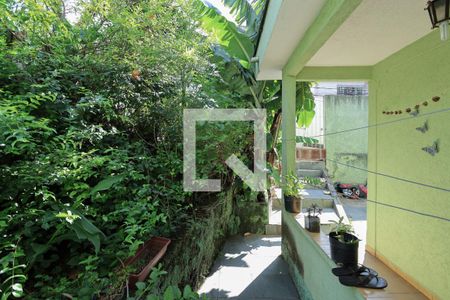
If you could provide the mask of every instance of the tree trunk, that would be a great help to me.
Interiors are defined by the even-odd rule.
[[[272,147],[268,153],[268,157],[267,160],[269,164],[273,167],[275,162],[278,157],[276,150],[276,143],[278,139],[279,131],[281,123],[282,117],[282,112],[280,108],[275,114],[270,130],[270,133],[272,137]]]

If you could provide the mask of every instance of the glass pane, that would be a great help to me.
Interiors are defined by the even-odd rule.
[[[446,19],[446,0],[438,0],[434,2],[434,7],[435,5],[437,23],[439,23],[444,20]]]

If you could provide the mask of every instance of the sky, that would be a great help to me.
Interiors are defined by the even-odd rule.
[[[222,14],[225,17],[229,20],[232,21],[234,21],[234,19],[232,15],[230,13],[230,9],[223,4],[222,1],[223,0],[201,0],[204,2],[208,2],[217,8]]]

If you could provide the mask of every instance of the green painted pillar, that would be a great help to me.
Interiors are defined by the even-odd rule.
[[[294,76],[290,76],[283,72],[282,81],[282,171],[283,177],[291,171],[295,171],[296,137],[296,116],[295,112],[296,102],[296,79]]]
[[[377,248],[376,238],[377,218],[377,204],[373,202],[367,202],[367,225],[366,248],[370,248],[371,252],[376,252]],[[368,129],[368,170],[378,172],[377,145],[378,127],[373,126]],[[377,80],[369,80],[369,124],[378,124],[378,103],[377,105],[378,84],[379,84]],[[368,200],[377,201],[377,175],[372,173],[368,173]]]

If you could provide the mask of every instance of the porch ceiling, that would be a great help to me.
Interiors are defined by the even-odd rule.
[[[312,58],[307,64],[307,66],[364,66],[373,65],[379,62],[425,35],[431,32],[431,25],[427,12],[423,10],[427,2],[424,0],[364,0],[341,26]]]
[[[258,79],[262,80],[269,79],[281,79],[281,71],[306,31],[315,19],[326,0],[271,0],[268,9],[256,56],[260,57]]]
[[[306,63],[306,66],[370,66],[379,62],[408,45],[431,32],[428,15],[424,9],[427,0],[362,0],[361,3],[325,42]],[[260,62],[257,78],[261,80],[266,79],[281,79],[281,71],[294,51],[302,40],[307,30],[312,25],[327,0],[284,0],[280,6],[279,0],[272,0],[268,10],[266,19],[257,53]],[[276,18],[272,17],[272,21],[268,22],[271,14],[276,14]]]

